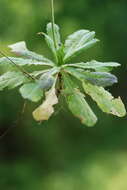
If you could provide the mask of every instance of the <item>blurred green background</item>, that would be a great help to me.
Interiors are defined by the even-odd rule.
[[[123,118],[118,118],[102,113],[97,107],[95,103],[91,102],[93,110],[97,115],[99,120],[94,128],[88,128],[82,125],[78,119],[74,118],[68,110],[60,106],[58,111],[49,121],[39,125],[33,119],[31,115],[32,110],[38,105],[28,102],[24,114],[20,115],[24,102],[17,90],[11,91],[6,90],[0,93],[0,132],[1,136],[9,127],[9,131],[0,139],[0,189],[3,190],[87,190],[127,190],[127,117]],[[126,50],[127,38],[127,0],[55,0],[56,23],[60,25],[63,41],[67,35],[79,29],[87,29],[96,31],[96,35],[101,41],[93,48],[89,50],[77,59],[86,61],[93,59],[100,61],[115,61],[122,64],[121,68],[116,69],[114,72],[119,78],[119,83],[109,89],[115,97],[121,96],[127,107],[127,92],[126,88],[127,74],[127,54]],[[8,54],[9,52],[7,45],[20,41],[26,41],[29,48],[34,51],[50,56],[49,51],[45,44],[44,39],[35,33],[45,30],[46,23],[50,21],[50,0],[0,0],[0,49]]]

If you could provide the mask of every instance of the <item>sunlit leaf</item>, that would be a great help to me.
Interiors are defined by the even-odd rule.
[[[33,116],[36,121],[41,121],[48,120],[54,112],[54,107],[52,107],[58,103],[58,99],[56,95],[56,91],[54,86],[53,88],[51,88],[47,93],[46,91],[45,97],[46,97],[44,102],[33,112]]]
[[[0,76],[0,90],[2,90],[7,87],[10,89],[12,89],[16,87],[21,85],[22,84],[29,81],[28,80],[21,72],[16,72],[12,71],[14,72],[8,72]]]
[[[50,48],[53,53],[53,54],[55,57],[56,60],[57,58],[56,50],[54,44],[54,43],[51,37],[44,33],[43,34],[44,36],[47,44],[49,48]]]
[[[24,84],[19,90],[23,98],[26,99],[30,100],[34,102],[37,102],[42,98],[43,94],[43,90],[42,90],[37,82],[32,83]]]
[[[78,90],[76,85],[74,83],[69,76],[64,74],[63,76],[64,80],[65,95],[68,106],[70,110],[74,115],[80,119],[82,123],[90,127],[91,126],[95,125],[96,121],[97,123],[97,118],[89,106],[85,99],[83,94]],[[75,89],[74,87],[75,85]]]
[[[16,64],[20,65],[21,66],[25,66],[26,65],[30,66],[31,65],[36,66],[34,65],[46,66],[50,66],[50,67],[54,66],[54,63],[52,62],[46,62],[38,61],[31,59],[25,59],[21,58],[9,57],[10,58],[8,59],[9,58],[3,57],[1,58],[0,59],[0,66],[7,64],[10,64],[8,65],[12,64],[12,65],[14,64],[10,62],[12,61],[8,60],[10,59]]]
[[[107,68],[113,69],[111,68],[120,66],[120,64],[115,62],[99,62],[94,60],[89,62],[84,63],[82,62],[83,63],[68,64],[67,64],[62,67],[69,67],[67,66],[72,67],[73,67],[85,69],[89,69],[97,71],[102,70],[104,67],[104,69]]]
[[[25,42],[23,41],[20,42],[18,42],[14,44],[8,46],[10,49],[11,47],[11,52],[14,53],[19,56],[24,56],[24,57],[32,59],[46,63],[52,62],[51,61],[43,56],[36,53],[28,50]]]
[[[102,111],[107,113],[115,115],[119,117],[121,117],[125,116],[126,112],[124,105],[120,97],[115,99],[111,94],[102,87],[100,87],[93,85],[89,83],[84,82],[83,85],[83,87],[86,93],[91,96],[91,98],[95,101]]]
[[[95,34],[95,32],[91,32],[88,30],[80,30],[70,35],[65,42],[65,53],[64,62],[66,62],[73,57],[77,55],[83,51],[84,51],[89,48],[93,46],[98,40],[94,38]]]
[[[61,40],[59,30],[59,26],[55,24],[54,25],[54,35],[56,43],[56,49],[58,50],[59,49],[61,44]],[[48,23],[47,26],[47,31],[48,37],[49,35],[52,40],[53,40],[53,34],[52,27],[52,23]],[[54,48],[55,48],[55,47],[54,46]]]

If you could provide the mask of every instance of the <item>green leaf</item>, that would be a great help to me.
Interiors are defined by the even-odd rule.
[[[85,69],[91,69],[97,71],[102,70],[103,68],[106,69],[104,68],[109,68],[113,69],[111,68],[120,66],[120,64],[115,62],[100,62],[93,60],[92,61],[84,63],[82,62],[83,63],[68,64],[67,64],[62,67],[69,67],[67,66],[71,67],[69,66],[73,67]]]
[[[2,57],[1,59],[0,57],[0,64],[1,66],[6,64],[10,64],[8,65],[12,64],[13,65],[10,60],[9,60],[10,59],[16,64],[22,66],[29,65],[27,66],[34,65],[32,66],[36,65],[45,66],[50,66],[50,67],[54,66],[54,63],[50,61],[51,62],[46,62],[38,61],[31,59],[25,59],[21,58],[9,57],[10,58],[8,59],[6,57]]]
[[[54,43],[51,37],[44,33],[43,34],[44,36],[47,44],[48,46],[51,50],[52,51],[55,58],[57,61],[57,57],[56,50],[54,44]]]
[[[38,76],[48,72],[51,70],[49,69],[44,69],[46,70],[35,71],[31,73],[30,74],[35,77],[39,77]]]
[[[50,73],[46,73],[42,75],[39,80],[39,85],[41,89],[45,90],[49,90],[53,85],[55,81],[55,79]]]
[[[104,87],[113,85],[113,84],[118,82],[116,76],[113,75],[109,73],[105,72],[96,72],[84,71],[80,69],[77,69],[72,67],[68,67],[64,69],[66,70],[66,71],[78,79],[82,81],[86,81],[90,82],[90,83],[98,86],[102,86]]]
[[[61,39],[59,31],[59,26],[55,24],[54,25],[54,32],[56,44],[56,49],[58,50],[60,48],[61,44]],[[52,27],[52,23],[48,23],[47,26],[47,33],[49,37],[53,40],[53,34]],[[54,46],[54,48],[55,48],[55,47]]]
[[[22,84],[29,81],[28,80],[21,72],[8,72],[6,73],[1,76],[0,77],[0,90],[2,90],[7,87],[10,89],[12,89],[16,87],[21,85]]]
[[[29,83],[22,86],[19,91],[20,91],[21,94],[24,99],[26,99],[30,100],[34,102],[38,102],[42,97],[43,95],[43,91],[40,87],[38,83],[39,82],[34,82],[36,83]]]
[[[43,56],[36,53],[28,50],[25,42],[23,41],[7,46],[10,48],[11,48],[11,52],[16,54],[18,56],[22,56],[26,58],[32,59],[43,62],[46,63],[44,62],[48,63],[51,62],[51,61]]]
[[[95,85],[104,87],[111,86],[115,83],[116,83],[118,82],[117,77],[112,74],[105,72],[84,72],[85,75],[88,82],[90,82],[90,83]]]
[[[48,120],[54,112],[54,107],[52,107],[58,103],[58,99],[56,95],[56,92],[54,84],[53,87],[47,92],[45,94],[46,97],[44,102],[33,112],[33,116],[36,121],[41,121]]]
[[[74,115],[80,119],[82,123],[90,127],[95,125],[96,121],[97,123],[97,118],[93,112],[84,98],[84,96],[77,88],[74,83],[69,76],[64,74],[63,76],[64,80],[64,85],[65,91],[63,91],[67,94],[65,94],[67,103],[70,110]],[[73,87],[75,86],[76,88]]]
[[[95,32],[91,32],[88,30],[80,30],[70,35],[65,42],[65,53],[64,62],[66,62],[72,58],[73,57],[77,55],[82,52],[91,47],[97,42],[98,42],[98,40],[94,38],[95,34]]]
[[[54,67],[52,68],[38,71],[35,71],[29,74],[33,75],[32,76],[38,77],[40,75],[46,74],[55,75],[60,72],[60,67]]]
[[[45,39],[46,41],[48,46],[51,50],[52,51],[56,61],[56,62],[60,61],[58,60],[61,59],[61,55],[63,58],[63,47],[61,43],[59,29],[58,25],[55,24],[54,27],[55,30],[54,33],[56,44],[56,48],[55,46],[53,38],[52,25],[50,22],[47,26],[47,34],[43,33],[44,37],[45,35]]]
[[[120,97],[116,99],[107,91],[102,87],[100,87],[93,85],[89,83],[84,82],[83,85],[83,87],[86,93],[91,96],[91,98],[95,101],[102,111],[107,113],[110,114],[117,115],[115,116],[121,117],[125,116],[126,112],[124,105]]]

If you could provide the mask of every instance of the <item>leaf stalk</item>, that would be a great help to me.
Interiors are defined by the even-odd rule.
[[[57,46],[55,36],[55,28],[54,30],[55,26],[54,28],[55,22],[54,9],[54,0],[51,0],[51,11],[52,25],[52,30],[53,38],[55,49],[57,49]]]

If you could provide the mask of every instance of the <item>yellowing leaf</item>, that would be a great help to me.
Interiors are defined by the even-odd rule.
[[[53,106],[58,103],[58,99],[56,95],[55,88],[53,85],[52,89],[47,92],[46,93],[46,98],[42,105],[41,105],[33,112],[33,116],[36,121],[41,121],[48,120],[53,113],[54,113],[54,109]]]
[[[91,96],[91,98],[95,101],[102,111],[107,113],[115,115],[119,117],[121,117],[125,116],[126,112],[124,105],[120,97],[115,99],[111,94],[102,87],[100,87],[93,85],[89,83],[84,82],[83,85],[83,87],[86,93]]]
[[[67,99],[67,102],[70,110],[75,116],[81,120],[81,123],[87,125],[89,127],[91,127],[95,125],[97,121],[97,119],[96,115],[95,115],[90,107],[86,101],[83,94],[81,93],[76,89],[74,89],[73,94],[68,95],[66,99]]]
[[[68,106],[70,110],[73,114],[75,116],[80,119],[82,123],[90,127],[94,126],[96,124],[97,120],[97,119],[96,115],[95,115],[90,107],[86,101],[83,94],[78,90],[76,85],[75,83],[69,75],[65,74],[63,74],[64,84],[65,91],[64,89],[64,91],[66,95],[66,99]]]

